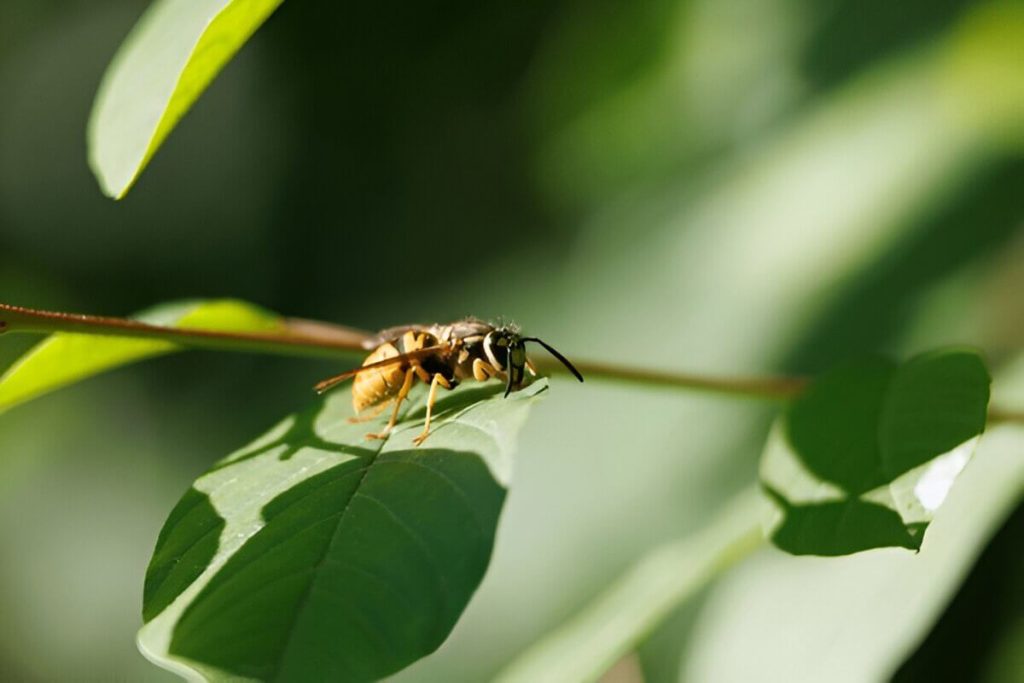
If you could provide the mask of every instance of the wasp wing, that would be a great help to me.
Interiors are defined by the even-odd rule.
[[[325,379],[314,386],[314,390],[318,393],[322,393],[364,371],[401,363],[411,360],[415,360],[429,356],[440,351],[446,351],[450,348],[448,344],[443,344],[424,348],[391,357],[355,368],[335,376]]]
[[[423,332],[445,341],[483,336],[495,329],[494,325],[474,317],[468,317],[446,324],[437,323],[429,324],[409,324],[387,328],[368,338],[363,342],[363,348],[371,350],[385,343],[392,343],[399,339],[407,332]]]
[[[384,329],[375,334],[368,336],[362,343],[363,349],[372,350],[385,343],[392,343],[399,339],[407,332],[423,332],[434,333],[437,326],[424,324],[408,324],[406,325],[396,326]]]

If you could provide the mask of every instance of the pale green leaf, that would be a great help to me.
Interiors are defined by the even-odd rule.
[[[907,654],[919,645],[963,580],[979,553],[1024,495],[1024,427],[1007,424],[991,428],[936,515],[918,553],[881,549],[840,558],[793,557],[780,552],[765,552],[736,570],[713,593],[699,620],[683,664],[681,680],[708,683],[749,680],[850,683],[889,680]]]
[[[619,659],[634,649],[673,609],[700,590],[711,580],[762,542],[757,513],[757,498],[752,491],[731,502],[719,519],[694,536],[661,546],[644,557],[580,613],[538,642],[510,664],[496,679],[502,683],[580,683],[597,680]]]
[[[174,352],[182,348],[168,341],[70,333],[56,333],[46,338],[18,360],[0,378],[0,412],[51,391],[114,368],[144,359]],[[212,300],[166,304],[141,312],[135,319],[152,324],[184,328],[239,332],[252,331],[270,331],[281,329],[283,324],[278,316],[250,304],[233,300]]]
[[[283,0],[155,0],[127,37],[107,70],[95,101],[88,129],[89,156],[90,164],[104,192],[115,199],[123,197],[171,131],[219,72]]]
[[[385,441],[365,440],[365,433],[380,430],[385,415],[372,422],[351,423],[351,394],[341,389],[309,411],[290,417],[256,442],[222,461],[198,480],[173,511],[163,529],[147,573],[143,613],[147,623],[139,633],[139,647],[153,662],[191,678],[246,680],[322,680],[371,681],[393,673],[440,647],[474,593],[488,564],[509,478],[515,437],[531,405],[548,385],[544,380],[502,399],[500,383],[463,386],[441,397],[433,433],[420,448],[411,443],[423,427],[422,385],[392,435]]]

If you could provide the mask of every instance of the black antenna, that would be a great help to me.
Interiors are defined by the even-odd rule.
[[[507,346],[506,368],[507,376],[507,383],[504,398],[507,398],[510,394],[512,390],[513,384],[514,369],[512,366],[512,346]]]
[[[521,339],[524,342],[536,342],[543,346],[547,351],[564,365],[581,383],[584,379],[580,372],[573,366],[571,362],[555,349],[540,339],[535,337],[525,337]]]

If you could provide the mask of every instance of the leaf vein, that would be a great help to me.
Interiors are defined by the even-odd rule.
[[[447,475],[441,471],[419,461],[411,460],[389,460],[385,463],[380,464],[399,465],[404,465],[414,467],[419,467],[432,473],[449,485],[451,488],[465,504],[480,534],[481,538],[486,538],[488,534],[486,533],[485,526],[479,516],[475,507],[463,488]]]
[[[388,442],[390,435],[380,441],[380,445],[368,460],[367,464],[359,480],[356,484],[353,495],[349,497],[339,514],[331,540],[326,545],[316,565],[311,568],[313,576],[298,603],[293,614],[290,625],[286,631],[285,644],[275,668],[274,672],[268,679],[277,680],[280,673],[281,666],[285,660],[288,652],[294,643],[293,636],[295,625],[306,608],[316,580],[316,576],[330,555],[331,550],[338,538],[338,531],[341,527],[351,507],[352,502],[358,492],[370,470]]]
[[[406,521],[401,518],[387,505],[375,497],[357,490],[353,497],[361,497],[377,505],[389,515],[395,522],[414,542],[428,559],[430,565],[434,572],[437,582],[444,596],[443,601],[447,609],[451,601],[451,589],[442,570],[428,543]]]

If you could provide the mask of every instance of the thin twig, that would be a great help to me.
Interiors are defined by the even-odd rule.
[[[1017,422],[1024,423],[1024,411],[1010,410],[997,406],[991,406],[988,413],[988,421],[994,423]]]
[[[150,324],[130,319],[42,311],[0,303],[0,332],[50,333],[63,332],[150,339],[170,342],[186,347],[233,351],[243,351],[295,356],[300,355],[351,357],[353,352],[364,352],[362,342],[369,337],[369,333],[314,321],[282,319],[279,329],[262,332],[244,332],[178,328]]]
[[[586,379],[595,378],[648,386],[662,386],[765,399],[787,399],[795,397],[807,386],[809,379],[801,377],[766,376],[762,377],[715,377],[691,374],[659,371],[594,362],[573,360],[574,364]],[[559,363],[543,360],[536,363],[539,371],[546,374],[567,373],[566,369]]]
[[[52,333],[66,332],[163,340],[186,347],[295,356],[352,357],[353,353],[365,353],[364,343],[374,335],[368,332],[318,321],[282,318],[280,330],[263,332],[234,332],[166,327],[123,318],[94,316],[44,311],[0,304],[0,332]],[[668,372],[585,361],[573,361],[585,377],[646,386],[661,386],[752,398],[786,400],[797,396],[808,386],[809,378],[793,376],[735,377],[731,378]],[[1024,422],[1024,413],[992,406],[988,418],[993,422]],[[543,374],[557,374],[567,372],[561,364],[541,359],[536,365]]]

